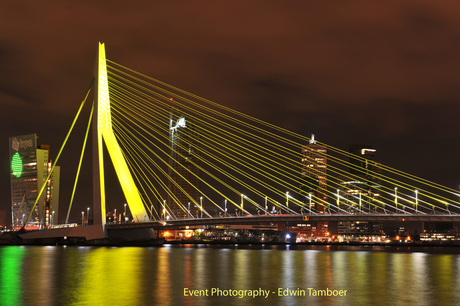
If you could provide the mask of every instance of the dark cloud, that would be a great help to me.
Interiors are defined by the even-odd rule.
[[[220,2],[211,1],[175,2],[165,1],[107,2],[84,1],[38,2],[12,1],[3,4],[0,13],[0,96],[3,145],[0,150],[4,166],[1,177],[3,206],[9,206],[9,193],[6,144],[9,136],[37,131],[43,141],[51,144],[55,154],[91,81],[98,41],[106,42],[107,56],[114,61],[171,84],[262,119],[304,134],[316,133],[330,144],[344,148],[352,141],[373,144],[378,148],[382,160],[457,188],[459,167],[454,158],[460,154],[458,131],[460,68],[460,4],[455,1],[354,1],[350,2],[304,1],[279,2],[275,1],[242,1]],[[404,156],[410,156],[412,161],[422,160],[424,156],[433,160],[442,158],[450,167],[441,171],[439,166],[421,167],[412,162],[403,163]]]

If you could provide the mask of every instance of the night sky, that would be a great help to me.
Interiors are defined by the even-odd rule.
[[[37,132],[40,143],[50,144],[52,158],[56,155],[92,78],[99,40],[106,43],[107,58],[140,72],[224,105],[307,136],[314,133],[319,141],[347,150],[350,143],[370,144],[376,148],[378,158],[385,164],[457,189],[460,185],[460,133],[460,2],[415,0],[399,1],[154,1],[6,1],[0,11],[0,114],[2,124],[0,154],[0,209],[10,209],[8,137]],[[63,176],[61,202],[64,207],[68,204],[74,169]],[[86,207],[87,203],[76,203],[77,207]]]

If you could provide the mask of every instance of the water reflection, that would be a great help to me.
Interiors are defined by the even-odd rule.
[[[0,251],[0,281],[1,279],[0,288],[0,296],[5,305],[19,305],[22,295],[22,260],[26,250],[20,247],[14,246],[13,247],[1,248]]]
[[[256,248],[171,246],[159,248],[55,247],[25,247],[9,246],[0,248],[0,304],[11,305],[161,305],[248,305],[261,305],[266,303],[292,305],[298,304],[329,305],[352,304],[365,305],[374,304],[417,305],[454,304],[460,299],[460,254],[440,254],[421,252],[406,252],[372,251],[364,248],[354,250],[310,248],[295,250],[280,250],[275,247]],[[229,293],[232,289],[236,294],[246,290],[269,290],[269,298],[246,296],[211,296],[213,288]],[[311,293],[325,289],[346,291],[346,296],[319,296]],[[288,295],[278,296],[279,288]],[[189,295],[184,297],[184,287],[188,289]],[[194,297],[189,293],[196,289]]]

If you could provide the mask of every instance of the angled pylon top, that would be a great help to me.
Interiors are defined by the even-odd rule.
[[[110,99],[108,83],[105,48],[104,43],[99,43],[99,52],[97,72],[97,100],[95,104],[96,115],[94,117],[93,126],[97,131],[94,136],[97,140],[97,145],[92,149],[98,151],[93,153],[93,159],[97,154],[97,161],[94,165],[94,169],[96,178],[93,183],[99,185],[94,187],[94,192],[100,192],[96,194],[92,197],[99,199],[95,203],[100,202],[102,223],[105,224],[106,213],[105,212],[105,190],[104,173],[103,142],[105,144],[116,173],[134,220],[140,222],[148,221],[148,216],[136,185],[135,184],[124,156],[112,129],[112,119],[110,107]]]

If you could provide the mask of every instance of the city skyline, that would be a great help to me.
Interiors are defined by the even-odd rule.
[[[460,153],[455,116],[460,110],[457,91],[459,61],[456,57],[460,48],[454,41],[459,36],[458,5],[411,2],[404,4],[368,4],[364,2],[328,8],[323,4],[306,4],[288,8],[265,2],[261,15],[240,10],[241,3],[220,5],[213,4],[203,7],[146,4],[151,6],[132,14],[135,19],[118,24],[119,17],[134,9],[115,4],[109,14],[95,4],[60,5],[54,6],[31,4],[25,10],[18,4],[8,4],[2,12],[2,49],[0,58],[3,67],[0,97],[6,127],[1,134],[5,144],[10,136],[37,133],[41,138],[40,142],[51,144],[51,158],[55,157],[92,77],[98,41],[107,42],[107,58],[201,96],[304,135],[315,133],[324,143],[344,149],[351,143],[367,143],[377,148],[383,163],[457,189],[460,182],[457,174],[460,169],[455,158]],[[8,153],[4,144],[1,148],[2,169],[0,184],[9,187],[9,172]],[[10,202],[9,188],[2,188],[0,209],[7,209]],[[335,21],[315,17],[311,11],[320,11]],[[368,10],[378,10],[380,15],[372,21],[368,16]],[[188,11],[199,14],[202,18],[198,19]]]

